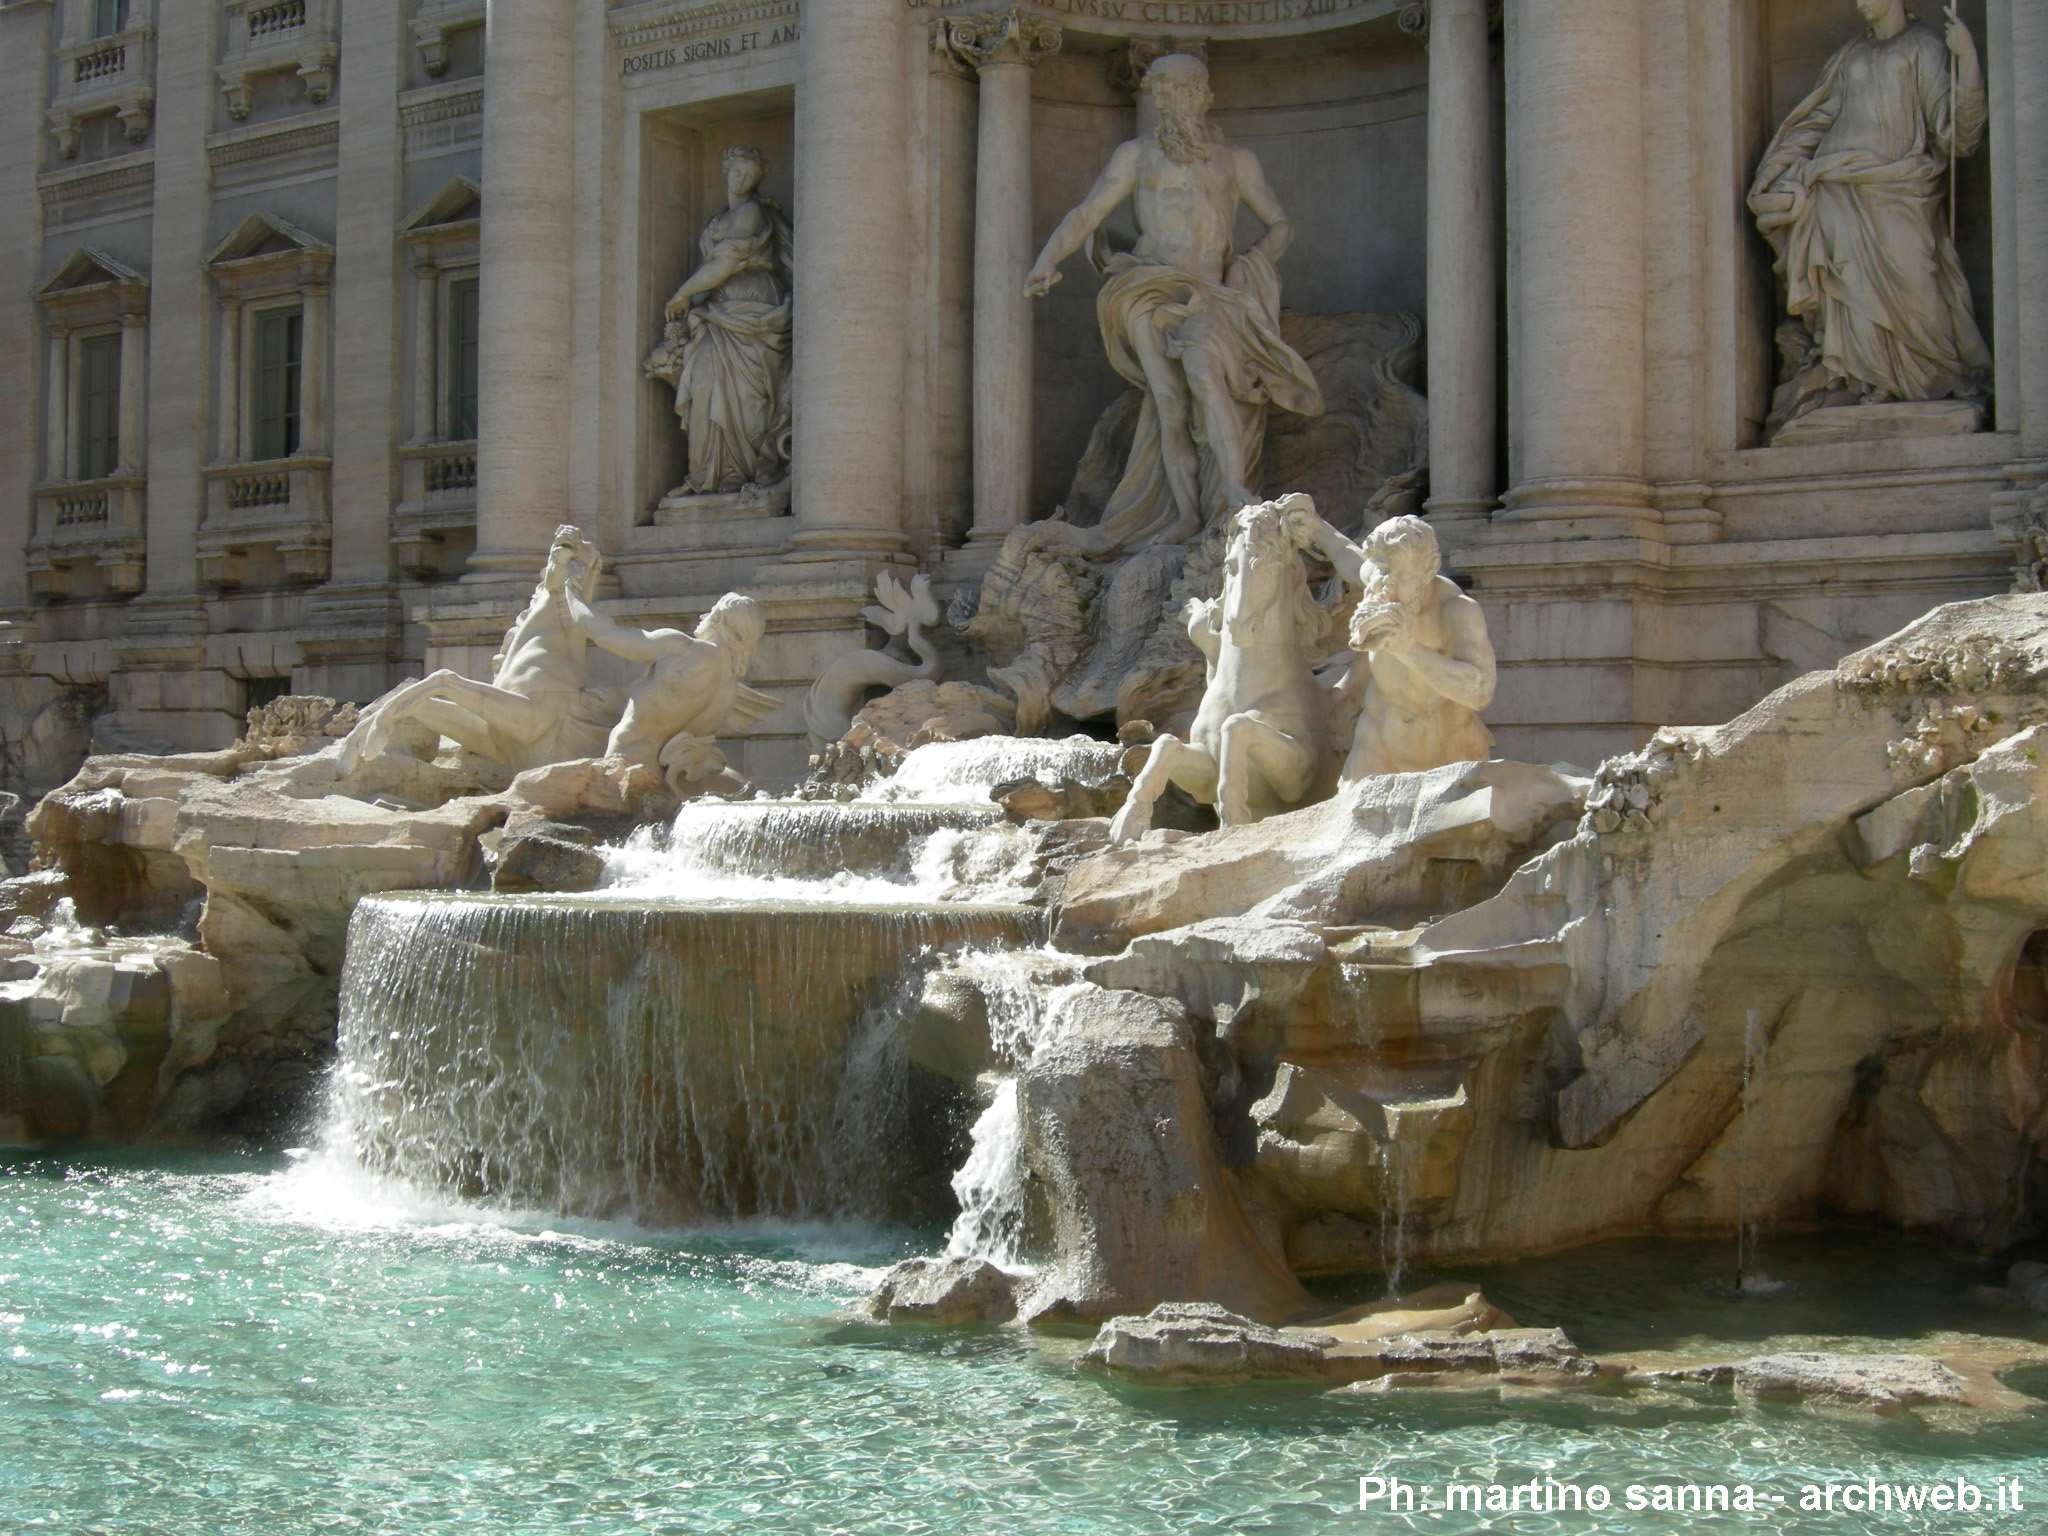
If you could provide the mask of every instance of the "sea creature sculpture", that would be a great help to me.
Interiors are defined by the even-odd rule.
[[[937,649],[924,634],[924,628],[938,624],[942,612],[929,590],[929,578],[921,573],[912,577],[907,589],[885,570],[876,577],[877,604],[863,608],[863,617],[892,637],[902,637],[918,659],[914,664],[883,650],[863,648],[846,652],[828,664],[812,686],[805,705],[805,724],[814,751],[842,738],[870,688],[878,686],[891,689],[911,681],[937,679],[943,666]]]
[[[1187,739],[1158,737],[1110,831],[1112,842],[1129,842],[1149,829],[1153,805],[1171,782],[1200,801],[1213,804],[1224,827],[1243,824],[1320,799],[1333,788],[1336,764],[1328,743],[1328,698],[1312,670],[1323,653],[1329,616],[1313,595],[1290,513],[1314,508],[1308,496],[1296,495],[1243,507],[1232,519],[1221,598],[1189,603],[1184,611],[1190,637],[1209,661],[1208,681]]]

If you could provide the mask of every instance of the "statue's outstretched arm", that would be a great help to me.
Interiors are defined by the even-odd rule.
[[[1027,296],[1038,297],[1046,293],[1059,279],[1058,266],[1082,247],[1090,234],[1135,190],[1139,146],[1134,140],[1119,147],[1088,194],[1056,227],[1027,277],[1024,290]]]
[[[674,652],[676,640],[688,640],[680,630],[644,630],[622,625],[592,608],[571,593],[565,593],[571,619],[593,643],[624,660],[651,664]]]
[[[1317,514],[1304,506],[1289,511],[1287,525],[1298,547],[1315,549],[1333,566],[1342,580],[1350,587],[1362,589],[1366,586],[1366,557],[1362,548],[1336,530]]]

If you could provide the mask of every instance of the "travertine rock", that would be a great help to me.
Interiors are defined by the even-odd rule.
[[[1165,1303],[1143,1316],[1118,1316],[1104,1322],[1082,1360],[1083,1366],[1109,1376],[1140,1381],[1148,1385],[1228,1385],[1255,1379],[1312,1378],[1319,1374],[1325,1351],[1337,1342],[1330,1336],[1271,1328],[1213,1303]]]
[[[1068,1032],[1036,1053],[1018,1080],[1026,1164],[1047,1189],[1052,1209],[1054,1256],[1021,1298],[1020,1312],[1038,1324],[1092,1321],[1178,1299],[1209,1300],[1256,1318],[1282,1322],[1312,1310],[1312,1301],[1244,1217],[1216,1145],[1198,1057],[1185,1015],[1178,1006],[1139,994],[1095,989],[1071,1002]]]
[[[1578,810],[1580,783],[1531,765],[1492,762],[1457,764],[1419,774],[1377,775],[1344,786],[1328,801],[1250,825],[1226,828],[1165,845],[1113,849],[1076,868],[1057,914],[1061,944],[1098,950],[1122,938],[1161,932],[1209,918],[1242,913],[1339,925],[1374,923],[1395,926],[1452,911],[1488,894]]]
[[[862,1315],[881,1322],[949,1325],[1007,1322],[1017,1314],[1013,1277],[984,1260],[967,1258],[905,1260],[888,1270],[874,1291],[855,1308]]]
[[[1797,1352],[1752,1358],[1737,1365],[1732,1378],[1740,1394],[1763,1402],[1797,1402],[1815,1405],[1868,1409],[1885,1415],[1923,1404],[1962,1404],[1969,1400],[1968,1385],[1963,1377],[1936,1360],[1918,1355],[1855,1355]]]

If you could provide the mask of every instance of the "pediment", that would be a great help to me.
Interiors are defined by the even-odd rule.
[[[73,250],[37,291],[39,297],[49,298],[85,290],[117,286],[147,286],[147,279],[119,259],[95,248],[82,246]]]
[[[442,226],[466,223],[479,220],[481,210],[481,190],[479,184],[467,176],[458,176],[451,179],[433,194],[399,226],[401,233],[411,234]]]
[[[208,266],[264,257],[303,253],[329,255],[332,247],[274,215],[251,214],[240,222],[208,257]]]

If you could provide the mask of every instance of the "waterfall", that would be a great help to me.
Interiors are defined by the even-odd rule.
[[[1389,1300],[1402,1294],[1409,1249],[1409,1220],[1415,1182],[1418,1145],[1400,1134],[1398,1122],[1389,1116],[1389,1133],[1375,1142],[1381,1180],[1381,1202],[1379,1244]]]
[[[987,804],[994,786],[1014,779],[1034,777],[1056,782],[1063,777],[1097,784],[1115,772],[1125,749],[1118,744],[1075,735],[1061,740],[996,736],[957,742],[931,743],[908,752],[894,774],[875,785],[869,793],[872,800],[901,804]]]
[[[672,902],[561,896],[497,897],[437,894],[366,898],[353,917],[341,985],[340,1058],[331,1111],[332,1140],[366,1166],[431,1190],[562,1212],[676,1226],[710,1218],[835,1215],[843,1206],[839,1128],[852,1119],[841,1104],[863,1029],[882,1032],[915,995],[903,978],[919,957],[953,945],[1026,945],[1040,941],[1041,913],[1021,907]],[[887,1187],[895,1170],[867,1168],[853,1183]]]
[[[1010,1271],[1025,1268],[1026,1224],[1022,1122],[1016,1072],[1064,1030],[1066,999],[1085,988],[1085,984],[1045,985],[1045,977],[1033,973],[1050,963],[1057,971],[1069,960],[1035,953],[967,952],[954,965],[974,983],[986,1002],[991,1054],[1003,1067],[986,1079],[989,1100],[972,1128],[968,1159],[950,1181],[960,1211],[949,1234],[946,1252],[948,1257],[980,1257]]]
[[[658,898],[821,901],[1013,903],[1028,897],[1037,880],[1033,834],[1008,822],[994,804],[969,805],[757,801],[684,805],[669,828],[637,833],[622,846],[605,851],[609,891]]]
[[[1746,1010],[1743,1038],[1743,1058],[1739,1088],[1737,1148],[1737,1242],[1736,1291],[1741,1294],[1771,1294],[1784,1289],[1783,1284],[1758,1271],[1763,1215],[1755,1185],[1757,1140],[1767,1129],[1761,1103],[1768,1086],[1767,1060],[1770,1043],[1759,1009]]]

